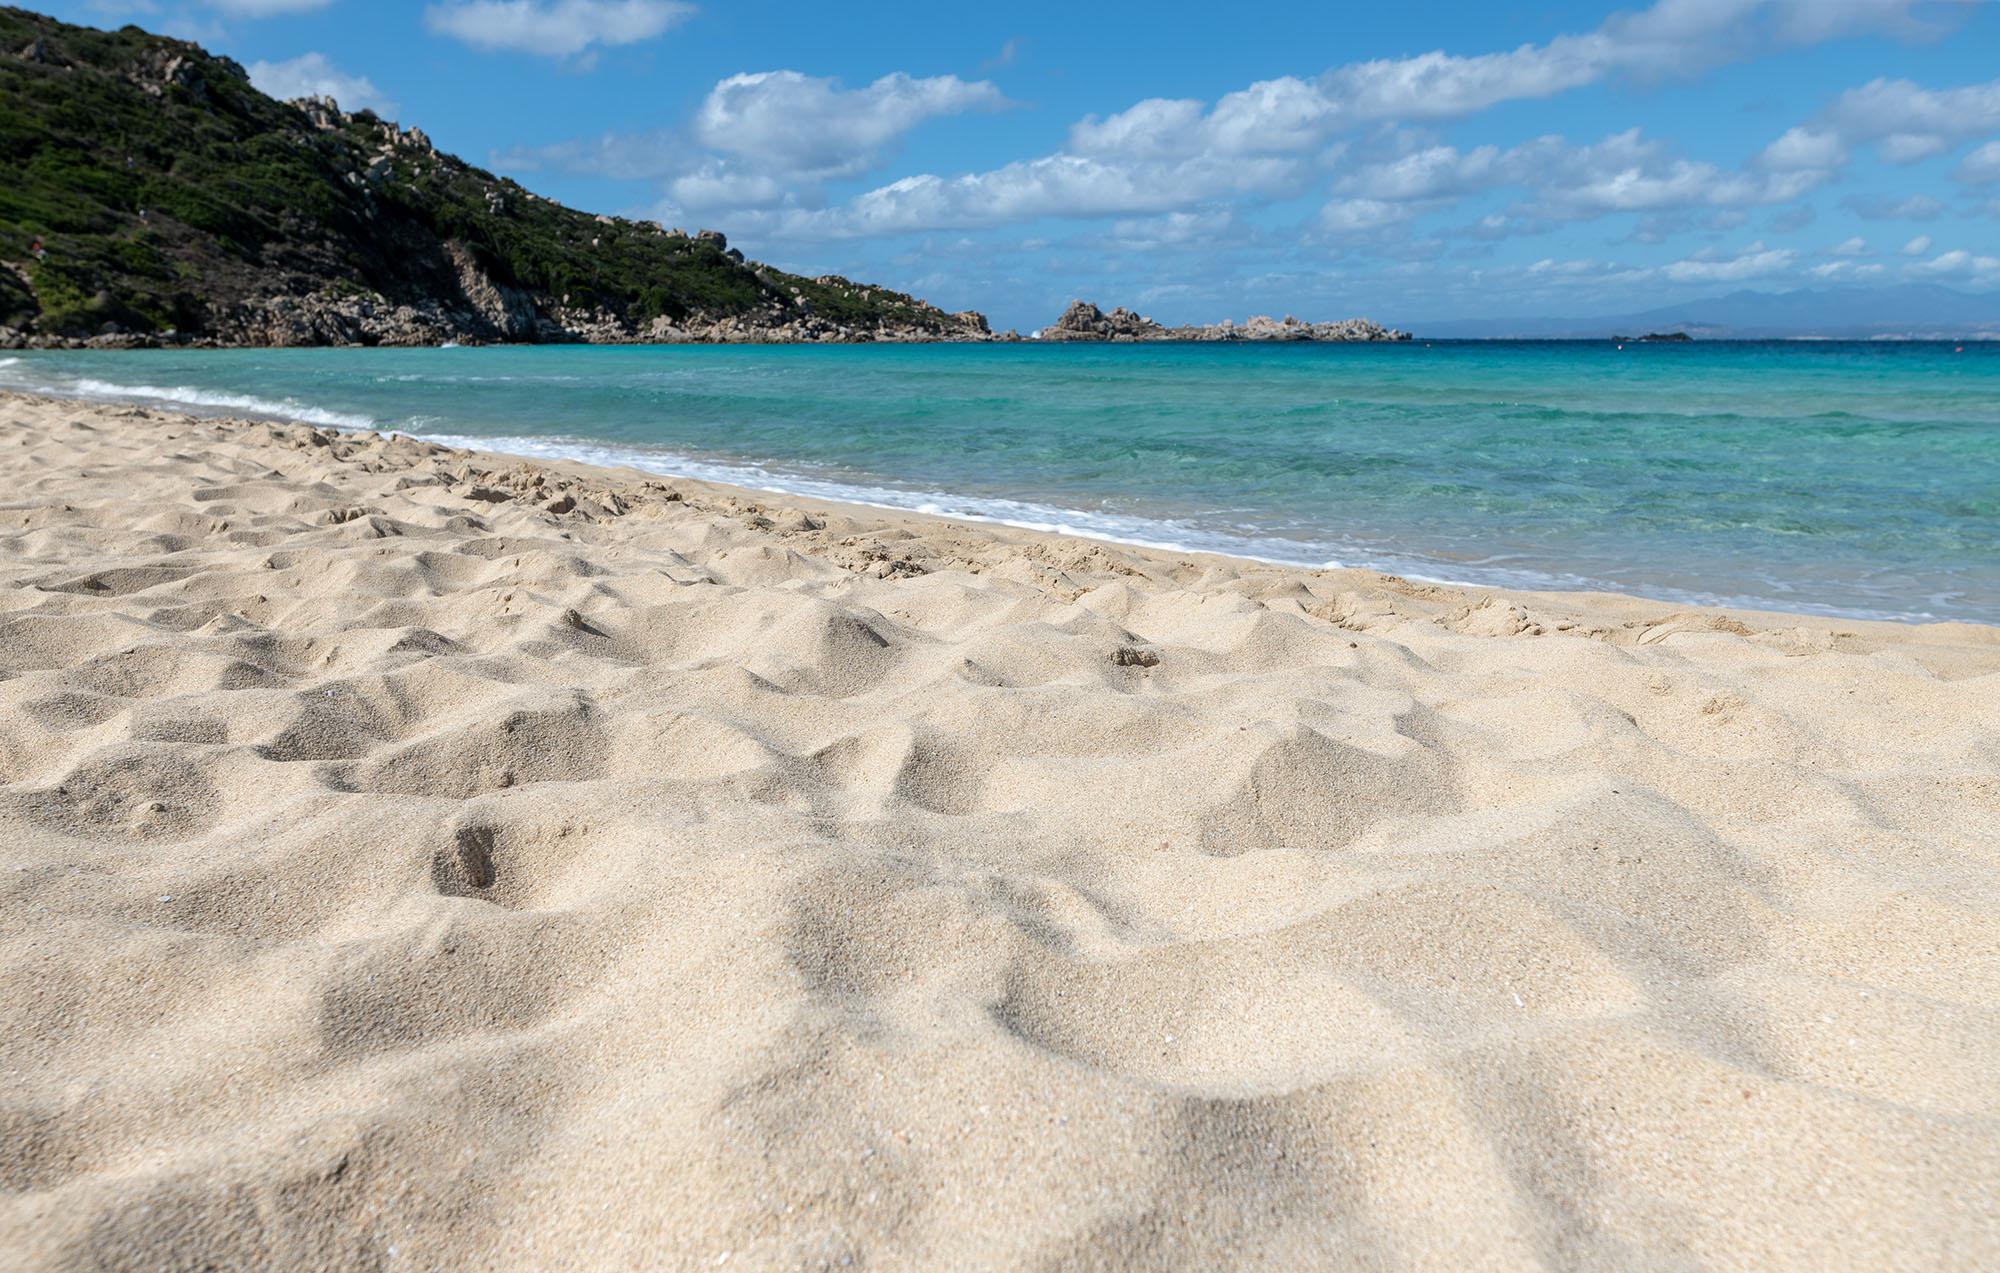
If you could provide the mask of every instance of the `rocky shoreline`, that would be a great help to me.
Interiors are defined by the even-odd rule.
[[[200,334],[111,332],[89,337],[45,335],[0,326],[0,350],[57,349],[344,347],[433,347],[446,344],[618,344],[951,343],[1009,342],[1030,339],[1059,343],[1210,342],[1403,342],[1413,336],[1364,318],[1315,322],[1254,316],[1243,323],[1168,326],[1119,306],[1108,313],[1085,301],[1074,302],[1056,322],[1027,338],[1012,330],[995,333],[978,311],[952,313],[924,304],[924,322],[851,326],[812,313],[808,307],[771,304],[749,313],[632,325],[607,310],[557,308],[551,317],[540,314],[530,298],[490,282],[467,261],[461,282],[466,307],[429,302],[397,304],[375,293],[322,293],[273,297],[233,307]]]
[[[446,245],[458,278],[449,298],[397,302],[373,290],[326,287],[315,291],[257,298],[220,309],[200,332],[107,330],[86,337],[0,327],[0,350],[61,349],[341,347],[433,347],[442,345],[535,344],[879,343],[978,342],[1021,339],[1017,332],[993,333],[984,315],[975,311],[949,312],[916,298],[897,297],[911,317],[847,323],[817,313],[805,297],[784,294],[782,276],[730,249],[722,232],[702,229],[691,239],[723,250],[775,293],[751,311],[631,322],[606,307],[563,305],[496,281],[458,244]],[[831,288],[873,290],[834,275],[813,280]]]
[[[621,344],[944,343],[1010,342],[1031,339],[1058,343],[1211,342],[1404,342],[1412,335],[1363,318],[1319,322],[1254,316],[1241,324],[1226,319],[1216,324],[1168,326],[1119,306],[1108,313],[1086,301],[1074,301],[1054,323],[1027,339],[1012,330],[995,333],[978,311],[951,313],[920,302],[923,322],[851,326],[812,313],[809,307],[772,303],[750,313],[633,325],[606,310],[557,308],[551,317],[539,313],[531,298],[491,282],[468,261],[463,264],[460,290],[468,305],[394,303],[376,293],[323,293],[274,297],[234,307],[201,334],[112,332],[85,338],[38,334],[0,326],[0,350],[45,349],[344,347],[432,347],[447,344]]]
[[[853,329],[805,315],[762,324],[756,316],[737,315],[677,324],[663,319],[636,330],[605,312],[562,315],[560,321],[539,320],[533,336],[496,338],[490,331],[457,321],[458,316],[433,305],[398,305],[378,296],[333,298],[311,296],[299,298],[282,297],[240,310],[224,330],[197,334],[116,332],[87,337],[47,335],[0,327],[0,351],[173,348],[436,347],[444,345],[547,344],[629,345],[653,344],[922,343],[975,343],[1020,340],[1018,333],[968,330],[947,336],[919,327]]]

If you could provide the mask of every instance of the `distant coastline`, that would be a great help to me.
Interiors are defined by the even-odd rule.
[[[1929,283],[1866,288],[1853,287],[1767,292],[1747,290],[1635,312],[1587,316],[1437,317],[1413,324],[1430,339],[1611,339],[1623,333],[1684,333],[1699,341],[1735,340],[2000,341],[2000,294],[1968,293]]]

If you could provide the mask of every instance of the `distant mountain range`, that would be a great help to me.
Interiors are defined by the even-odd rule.
[[[1810,338],[1849,339],[2000,338],[2000,294],[1972,294],[1930,283],[1767,292],[1748,290],[1636,312],[1590,317],[1532,317],[1438,320],[1406,324],[1420,337],[1483,339],[1592,338],[1679,330],[1699,339]]]

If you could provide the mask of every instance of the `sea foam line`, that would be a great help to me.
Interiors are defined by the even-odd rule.
[[[666,451],[556,437],[493,436],[427,432],[410,435],[451,447],[544,460],[562,460],[708,482],[847,505],[921,514],[1116,543],[1167,552],[1213,554],[1285,567],[1328,570],[1357,569],[1396,575],[1411,581],[1460,588],[1552,592],[1583,591],[1630,593],[1635,585],[1588,576],[1495,565],[1472,567],[1472,577],[1435,574],[1433,562],[1375,556],[1357,544],[1355,556],[1328,557],[1343,545],[1221,534],[1179,520],[1092,512],[1023,501],[853,483],[773,471],[758,464],[718,462]],[[1667,604],[1819,614],[1828,617],[1901,622],[1933,622],[1932,613],[1829,606],[1792,599],[1726,595],[1659,586],[1644,591]]]
[[[376,427],[372,417],[328,410],[287,399],[270,399],[185,386],[120,385],[88,378],[81,378],[74,382],[76,391],[83,396],[112,396],[154,402],[221,408],[332,427],[362,429]]]
[[[1106,540],[1165,551],[1213,553],[1308,568],[1343,568],[1345,563],[1324,560],[1311,552],[1314,545],[1267,539],[1216,535],[1177,520],[1092,512],[1025,501],[855,483],[775,471],[756,464],[705,460],[674,452],[596,443],[574,438],[545,438],[424,432],[411,435],[442,445],[547,460],[564,460],[747,488],[771,494],[798,496],[838,503],[989,523],[1043,533],[1056,533]],[[1248,545],[1284,555],[1260,555],[1246,551]]]
[[[909,512],[1117,543],[1167,552],[1215,554],[1293,568],[1372,570],[1426,583],[1465,588],[1501,588],[1528,591],[1631,591],[1634,585],[1586,576],[1498,566],[1475,567],[1470,578],[1433,574],[1436,565],[1422,560],[1377,557],[1358,545],[1355,557],[1330,557],[1340,546],[1249,535],[1222,535],[1178,520],[1091,512],[1024,501],[869,485],[775,472],[760,465],[703,460],[678,453],[572,439],[437,433],[405,427],[396,431],[444,445],[538,459],[569,460],[889,511]],[[117,400],[224,409],[280,421],[296,421],[343,429],[391,429],[372,418],[298,403],[182,386],[123,385],[82,376],[62,385],[30,384],[17,375],[0,375],[0,387],[83,400]],[[1824,616],[1909,622],[1937,621],[1935,613],[1824,606],[1795,599],[1712,594],[1668,587],[1646,588],[1648,594],[1671,604],[1813,613]],[[23,360],[0,359],[1,372]]]
[[[188,407],[200,407],[233,411],[270,419],[302,422],[337,428],[366,429],[378,427],[371,417],[325,409],[287,399],[271,399],[186,386],[162,386],[143,384],[124,384],[85,377],[53,382],[38,381],[23,375],[0,376],[0,387],[53,396],[98,401],[113,400]],[[0,359],[0,372],[17,367],[21,359]]]

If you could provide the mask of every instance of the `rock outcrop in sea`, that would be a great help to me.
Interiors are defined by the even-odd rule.
[[[1281,320],[1256,315],[1240,325],[1226,319],[1217,324],[1170,327],[1120,306],[1107,313],[1088,301],[1075,300],[1057,321],[1039,333],[1043,341],[1074,342],[1199,341],[1318,341],[1325,342],[1408,341],[1412,335],[1363,318],[1310,323],[1289,315]]]

